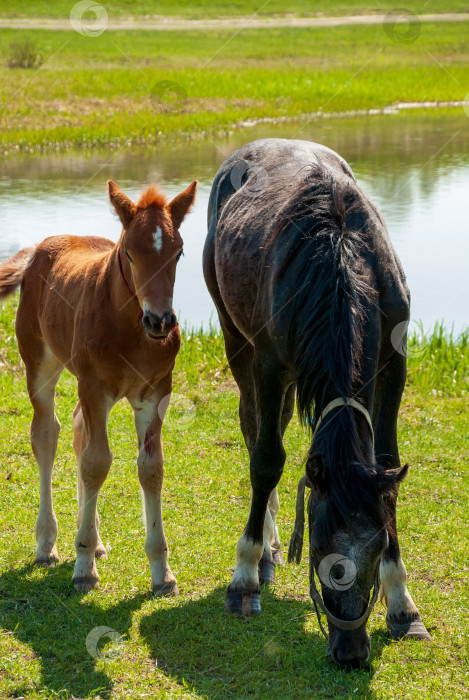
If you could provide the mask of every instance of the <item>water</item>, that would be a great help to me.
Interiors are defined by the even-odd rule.
[[[137,151],[84,155],[26,156],[8,157],[0,166],[0,260],[18,250],[54,234],[101,235],[117,241],[121,228],[107,201],[106,181],[113,178],[131,198],[136,198],[147,184],[157,181],[168,195],[175,195],[197,177],[200,184],[196,206],[181,227],[185,253],[178,266],[174,302],[181,321],[197,326],[217,317],[203,280],[201,258],[206,231],[206,210],[211,183],[219,166],[229,153],[248,141],[269,136],[306,138],[325,144],[340,153],[351,165],[359,182],[383,212],[391,237],[405,269],[412,295],[412,319],[421,321],[426,329],[431,329],[436,321],[444,319],[446,325],[458,331],[469,326],[469,237],[467,209],[469,194],[469,120],[461,109],[461,114],[439,114],[435,111],[423,114],[391,115],[315,122],[307,125],[264,125],[255,127],[221,141]]]

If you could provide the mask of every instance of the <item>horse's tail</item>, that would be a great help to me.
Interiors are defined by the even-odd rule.
[[[29,263],[35,251],[35,247],[32,247],[23,249],[7,260],[0,265],[0,301],[12,294],[21,284],[25,270]]]

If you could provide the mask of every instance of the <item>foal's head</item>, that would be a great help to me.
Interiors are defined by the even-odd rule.
[[[316,453],[309,456],[307,464],[307,474],[312,487],[309,505],[310,565],[314,567],[320,581],[323,601],[329,613],[339,620],[336,625],[328,614],[329,644],[333,659],[338,664],[353,667],[363,667],[369,658],[370,640],[366,631],[367,618],[372,606],[368,604],[374,588],[378,581],[380,560],[388,544],[388,527],[394,527],[389,521],[388,503],[396,497],[399,482],[403,480],[407,472],[407,465],[396,469],[388,469],[378,464],[371,466],[355,463],[345,484],[331,484],[331,474],[322,461],[321,454]],[[358,621],[363,616],[364,620],[354,629],[346,629],[340,621]]]
[[[122,223],[124,230],[118,245],[121,262],[126,281],[138,300],[143,313],[142,321],[147,334],[150,338],[159,339],[164,338],[178,324],[172,304],[177,261],[182,254],[183,242],[179,232],[179,227],[195,200],[197,181],[193,182],[189,187],[170,201],[154,186],[149,187],[142,195],[136,205],[125,195],[113,181],[108,181],[110,200]]]

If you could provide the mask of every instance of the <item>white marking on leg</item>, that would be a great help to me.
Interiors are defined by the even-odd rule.
[[[263,544],[254,542],[253,540],[247,539],[243,532],[238,542],[236,553],[236,566],[231,580],[230,587],[240,589],[246,592],[255,590],[259,588],[258,565],[263,553]]]
[[[278,514],[280,505],[279,500],[277,487],[271,493],[268,503],[268,508],[272,517],[273,523],[273,534],[271,544],[274,548],[280,550],[281,548],[280,540],[277,526],[276,525],[276,518]]]
[[[390,560],[381,560],[380,565],[380,577],[381,581],[380,594],[380,600],[384,599],[387,604],[389,614],[398,614],[402,613],[409,614],[414,614],[419,612],[406,586],[407,572],[401,556],[396,563]]]
[[[158,226],[157,226],[156,230],[153,234],[153,249],[158,253],[160,253],[162,249],[163,241],[162,229]]]

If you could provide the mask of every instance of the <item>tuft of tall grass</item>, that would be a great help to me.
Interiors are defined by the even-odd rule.
[[[44,60],[42,55],[40,52],[36,41],[29,37],[24,37],[16,41],[10,43],[7,59],[7,64],[8,68],[32,69],[38,68],[43,64]]]
[[[469,328],[456,335],[453,330],[448,331],[443,322],[436,323],[432,332],[426,333],[421,329],[410,335],[408,342],[408,383],[416,386],[425,391],[436,392],[440,395],[459,396],[467,394],[469,390]]]

